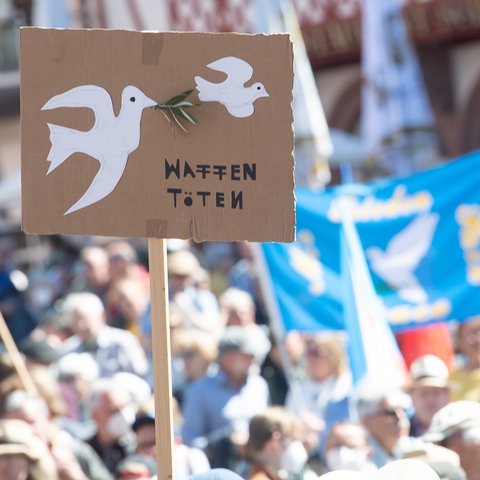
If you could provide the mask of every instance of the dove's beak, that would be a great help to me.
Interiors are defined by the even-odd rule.
[[[265,89],[265,92],[261,94],[261,97],[269,97],[269,95],[267,91]]]
[[[144,101],[144,108],[148,107],[152,107],[158,104],[159,103],[155,101],[147,97],[146,97]]]

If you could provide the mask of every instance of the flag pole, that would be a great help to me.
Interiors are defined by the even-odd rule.
[[[284,343],[286,333],[283,325],[281,321],[281,314],[277,303],[274,297],[274,290],[268,270],[263,252],[258,244],[252,244],[255,261],[258,267],[259,278],[260,280],[259,285],[264,299],[270,322],[271,329],[276,341],[279,350],[280,358],[290,390],[292,400],[298,411],[302,411],[305,405],[302,394],[299,389],[299,381],[293,374],[293,366],[291,360]]]
[[[2,314],[0,312],[0,336],[11,359],[16,372],[26,391],[32,394],[38,394],[37,389],[27,369],[24,361],[15,343]]]
[[[174,479],[173,456],[173,427],[171,394],[172,390],[171,373],[168,295],[167,266],[166,239],[148,238],[148,249],[150,280],[152,343],[152,353],[154,376],[155,423],[156,445],[157,475],[159,480],[170,480]]]

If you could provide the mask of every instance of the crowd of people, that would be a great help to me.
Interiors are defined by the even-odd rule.
[[[347,339],[339,332],[290,332],[280,338],[268,314],[251,245],[243,243],[167,241],[167,252],[174,440],[173,457],[175,479],[208,478],[209,472],[232,473],[249,480],[340,480],[344,478],[405,479],[414,467],[424,479],[480,480],[480,316],[460,323],[453,339],[457,354],[453,365],[447,365],[439,356],[424,353],[410,363],[410,381],[396,392],[354,384],[346,355]],[[0,479],[5,480],[99,480],[155,478],[158,443],[156,436],[149,276],[146,247],[140,240],[90,239],[84,243],[65,237],[52,237],[45,265],[38,271],[23,272],[13,263],[15,246],[9,237],[0,238],[0,309],[31,380],[26,383],[5,343],[0,360]]]

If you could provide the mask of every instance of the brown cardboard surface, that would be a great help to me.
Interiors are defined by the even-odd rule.
[[[293,61],[292,46],[288,34],[260,35],[168,32],[168,33],[113,30],[73,30],[22,28],[21,34],[22,220],[22,227],[27,233],[172,238],[193,238],[198,241],[207,240],[293,241],[295,234],[292,113]],[[224,57],[235,57],[248,63],[253,69],[253,76],[245,81],[246,88],[260,81],[270,96],[255,99],[253,115],[241,117],[233,116],[220,101],[202,101],[200,106],[187,110],[195,115],[199,123],[195,125],[181,121],[189,133],[184,133],[173,121],[170,125],[160,110],[146,108],[141,112],[140,139],[137,148],[122,157],[127,164],[113,190],[91,204],[66,213],[97,184],[100,162],[91,155],[80,151],[91,139],[86,133],[72,148],[69,135],[60,134],[51,141],[49,124],[87,132],[93,127],[96,117],[92,108],[71,107],[72,101],[57,101],[55,108],[41,110],[50,99],[73,88],[92,85],[105,89],[110,95],[115,116],[119,115],[124,87],[133,85],[155,102],[162,103],[185,90],[194,89],[188,100],[199,104],[199,93],[195,88],[195,75],[217,84],[226,78],[226,74],[206,66]],[[128,143],[135,127],[103,135],[97,150],[105,157],[103,164],[118,170],[117,156],[120,146]],[[46,160],[54,142],[57,154],[70,149],[63,162]]]

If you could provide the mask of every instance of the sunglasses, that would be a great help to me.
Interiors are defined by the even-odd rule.
[[[397,408],[386,408],[384,409],[379,411],[372,415],[370,416],[373,417],[385,416],[399,418],[399,409]]]
[[[325,349],[312,347],[308,347],[306,351],[306,355],[312,357],[322,358],[326,358],[330,357],[330,353],[329,351]]]
[[[188,350],[183,352],[182,351],[181,357],[184,359],[190,359],[194,358],[197,354],[197,351],[193,350]]]

